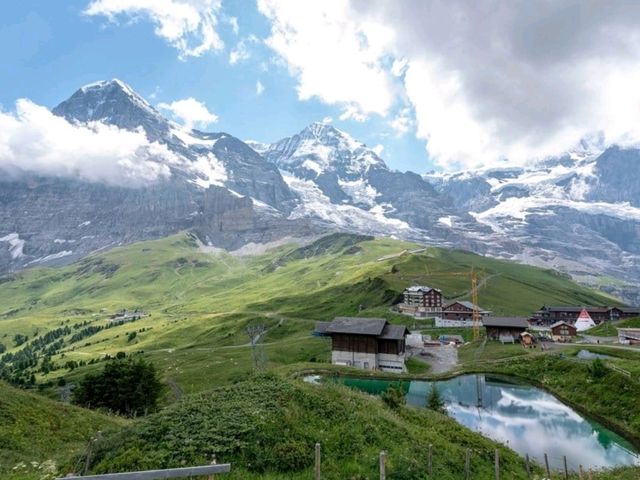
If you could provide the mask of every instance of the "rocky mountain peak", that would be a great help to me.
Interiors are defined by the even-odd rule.
[[[124,129],[132,130],[142,126],[150,140],[158,140],[170,131],[170,123],[140,95],[124,82],[118,79],[99,81],[85,85],[79,89],[68,99],[61,103],[53,109],[53,113],[73,122],[88,122],[97,121],[117,126]]]

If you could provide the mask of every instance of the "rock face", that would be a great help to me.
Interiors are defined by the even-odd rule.
[[[52,111],[73,123],[101,122],[128,130],[143,129],[148,139],[166,145],[180,161],[170,165],[172,175],[151,185],[138,187],[121,187],[83,181],[72,178],[44,177],[29,173],[19,176],[0,175],[0,272],[31,266],[63,263],[79,258],[93,251],[125,243],[164,236],[186,229],[195,230],[205,242],[227,248],[236,248],[250,241],[265,242],[298,232],[314,232],[307,224],[286,219],[295,205],[296,197],[284,181],[278,169],[237,138],[224,133],[205,133],[194,130],[188,131],[169,121],[124,83],[118,80],[99,82],[83,87]]]
[[[526,168],[509,168],[419,176],[410,172],[393,172],[371,149],[330,125],[313,124],[297,134],[270,145],[261,144],[253,146],[280,168],[287,182],[303,201],[292,214],[324,221],[366,233],[382,233],[467,249],[480,253],[559,269],[573,275],[579,280],[621,296],[631,302],[640,302],[637,285],[640,280],[640,207],[640,154],[638,150],[613,147],[603,152],[585,150],[545,161]],[[624,280],[606,281],[606,276]]]
[[[251,242],[264,243],[288,236],[310,236],[333,229],[369,235],[385,235],[457,248],[562,270],[583,281],[640,304],[640,150],[612,147],[604,151],[584,150],[525,167],[426,175],[391,170],[372,149],[329,124],[315,123],[296,134],[272,144],[244,142],[229,134],[188,130],[168,120],[123,82],[112,80],[86,85],[52,111],[72,123],[100,122],[127,130],[142,130],[149,141],[161,144],[176,157],[167,165],[172,175],[155,183],[137,187],[113,186],[71,178],[46,177],[30,172],[19,177],[0,174],[0,273],[29,266],[68,262],[94,251],[134,241],[165,236],[185,229],[196,233],[204,243],[233,250]]]

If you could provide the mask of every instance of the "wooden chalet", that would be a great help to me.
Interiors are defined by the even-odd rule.
[[[409,331],[405,326],[391,325],[385,319],[375,318],[337,317],[331,322],[317,322],[315,333],[331,337],[332,347],[332,364],[346,365],[367,370],[380,370],[390,372],[402,373],[405,369],[405,341]]]
[[[557,342],[567,342],[577,335],[577,331],[576,326],[568,322],[562,321],[558,321],[550,326],[551,334],[552,339]]]
[[[453,301],[444,306],[442,310],[442,317],[447,320],[472,320],[474,305],[472,302],[466,301]],[[481,317],[487,316],[490,312],[482,309],[478,307]]]
[[[486,330],[487,338],[494,340],[498,340],[504,343],[514,343],[520,339],[520,335],[528,329],[529,325],[527,318],[517,317],[488,317],[481,320]]]
[[[640,307],[614,307],[600,306],[602,307],[592,306],[585,307],[579,306],[550,306],[544,305],[541,309],[534,313],[532,320],[541,325],[549,325],[561,321],[573,322],[584,308],[596,324],[600,324],[604,321],[611,321],[640,316]]]

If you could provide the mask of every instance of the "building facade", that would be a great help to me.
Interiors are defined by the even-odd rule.
[[[410,333],[405,326],[391,325],[384,319],[374,318],[337,317],[331,322],[317,322],[315,333],[331,337],[332,347],[332,364],[350,366],[367,370],[379,370],[387,372],[401,373],[405,371],[406,348],[406,336]]]
[[[443,296],[441,290],[427,286],[413,286],[405,289],[403,293],[403,302],[398,306],[401,311],[405,313],[422,316],[427,316],[429,315],[437,317],[441,315],[443,303]]]
[[[551,334],[552,339],[557,342],[567,342],[577,335],[577,330],[575,326],[570,323],[563,321],[558,321],[550,326]]]
[[[471,321],[473,318],[474,303],[467,301],[454,301],[444,306],[442,310],[442,314],[443,319],[448,320]],[[487,316],[490,312],[483,310],[479,307],[477,307],[480,314],[481,318]]]
[[[526,318],[518,317],[488,317],[483,319],[482,323],[486,330],[487,338],[494,340],[498,340],[504,343],[514,343],[520,339],[520,335],[530,326]]]
[[[574,322],[584,308],[597,325],[605,321],[612,321],[640,316],[640,307],[604,307],[558,306],[550,306],[544,305],[542,308],[533,314],[532,319],[537,323],[543,325],[550,325],[559,321]]]

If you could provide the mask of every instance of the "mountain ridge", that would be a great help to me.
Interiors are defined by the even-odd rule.
[[[123,81],[114,79],[83,86],[52,110],[54,114],[81,126],[100,122],[127,131],[143,130],[148,140],[165,146],[176,159],[167,165],[172,175],[151,185],[135,188],[107,186],[71,178],[48,178],[32,174],[24,178],[3,180],[3,200],[0,206],[0,272],[34,265],[66,263],[93,251],[125,243],[164,236],[186,229],[196,232],[204,244],[233,249],[248,243],[266,243],[286,236],[303,237],[334,230],[402,238],[428,244],[452,247],[562,270],[582,282],[622,296],[629,301],[640,301],[640,294],[632,284],[640,279],[640,151],[611,147],[602,152],[585,148],[581,153],[548,160],[534,166],[491,169],[475,172],[421,175],[391,170],[375,151],[329,123],[314,122],[297,133],[273,143],[244,142],[230,134],[187,129],[168,119]]]

